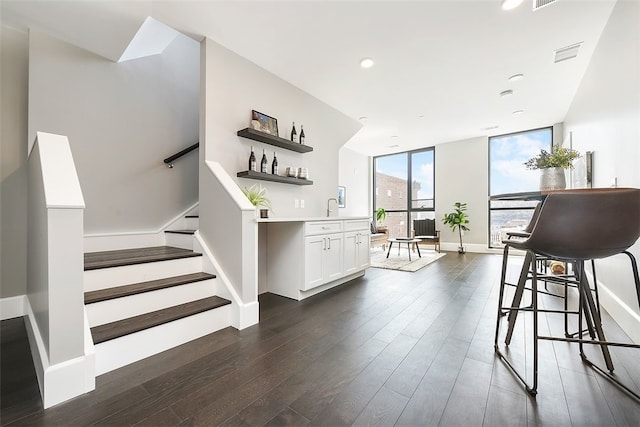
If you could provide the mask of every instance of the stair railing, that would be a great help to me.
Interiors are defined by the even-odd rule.
[[[29,206],[27,246],[27,297],[25,303],[26,321],[36,372],[45,409],[94,389],[95,385],[93,344],[88,333],[84,304],[84,287],[83,220],[85,204],[67,136],[38,132],[29,157],[29,179],[28,194]]]
[[[198,236],[222,270],[215,270],[218,275],[227,279],[233,299],[237,302],[238,312],[232,316],[232,325],[241,330],[258,322],[258,236],[258,224],[256,220],[256,210],[231,177],[218,162],[206,161],[200,175],[200,199],[199,204],[200,220]]]
[[[174,163],[176,160],[192,151],[193,151],[199,148],[199,143],[196,143],[192,145],[167,158],[164,159],[164,163],[170,168],[174,168]]]

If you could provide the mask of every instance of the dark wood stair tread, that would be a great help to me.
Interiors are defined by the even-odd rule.
[[[165,233],[181,234],[190,235],[196,234],[195,233],[196,230],[190,229],[184,229],[182,230],[165,230]]]
[[[192,250],[167,246],[160,246],[156,247],[138,248],[131,249],[107,251],[84,253],[84,271],[97,269],[124,266],[152,262],[178,259],[182,258],[203,256],[202,254],[194,252]]]
[[[217,276],[207,273],[200,272],[155,280],[120,286],[88,292],[85,292],[84,297],[85,304],[94,303],[138,294],[167,288],[186,284],[215,278]]]
[[[98,344],[110,340],[157,326],[196,314],[217,308],[232,303],[228,300],[217,296],[213,296],[152,312],[91,328],[94,344]]]

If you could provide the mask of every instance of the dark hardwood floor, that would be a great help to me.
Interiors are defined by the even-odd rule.
[[[538,397],[530,397],[493,352],[493,336],[501,256],[448,253],[444,258],[415,273],[370,269],[362,279],[299,302],[269,294],[260,296],[260,324],[240,331],[229,328],[99,377],[95,391],[44,411],[38,398],[33,368],[25,346],[22,318],[2,322],[2,425],[137,425],[142,426],[185,425],[275,426],[290,425],[508,426],[523,425],[640,425],[640,404],[580,362],[577,345],[550,341],[541,344],[540,384]],[[617,348],[613,350],[616,373],[635,389],[640,389],[639,350]],[[542,327],[558,333],[562,330],[562,317],[546,314]],[[606,330],[612,338],[625,336],[605,314]],[[510,353],[516,358],[522,354],[519,328]],[[542,303],[550,307],[562,302],[546,296]]]

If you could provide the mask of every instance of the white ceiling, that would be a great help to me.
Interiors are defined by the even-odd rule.
[[[121,55],[145,19],[150,16],[197,39],[207,36],[355,119],[369,117],[361,129],[346,146],[369,155],[394,152],[485,135],[494,135],[551,125],[563,120],[616,0],[561,0],[534,12],[528,0],[513,11],[502,11],[498,0],[347,1],[343,0],[305,1],[54,1],[2,0],[2,21],[15,27],[36,27],[62,39],[116,61]],[[578,58],[554,64],[554,50],[583,41]],[[365,70],[358,66],[364,56],[376,60],[373,68]],[[511,83],[506,79],[516,73],[525,74],[524,79]],[[499,92],[512,89],[514,96],[501,99]],[[512,116],[514,110],[524,110],[524,114]],[[500,126],[493,130],[482,130],[491,126]]]

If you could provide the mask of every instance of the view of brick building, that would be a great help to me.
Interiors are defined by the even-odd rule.
[[[407,236],[410,232],[407,228],[407,210],[408,206],[407,181],[408,180],[379,172],[376,172],[375,179],[375,208],[383,207],[387,212],[387,218],[381,223],[389,228],[389,237],[400,237]],[[421,186],[419,182],[413,181],[411,188],[411,200],[416,200]],[[394,211],[403,211],[401,212],[392,212]]]

